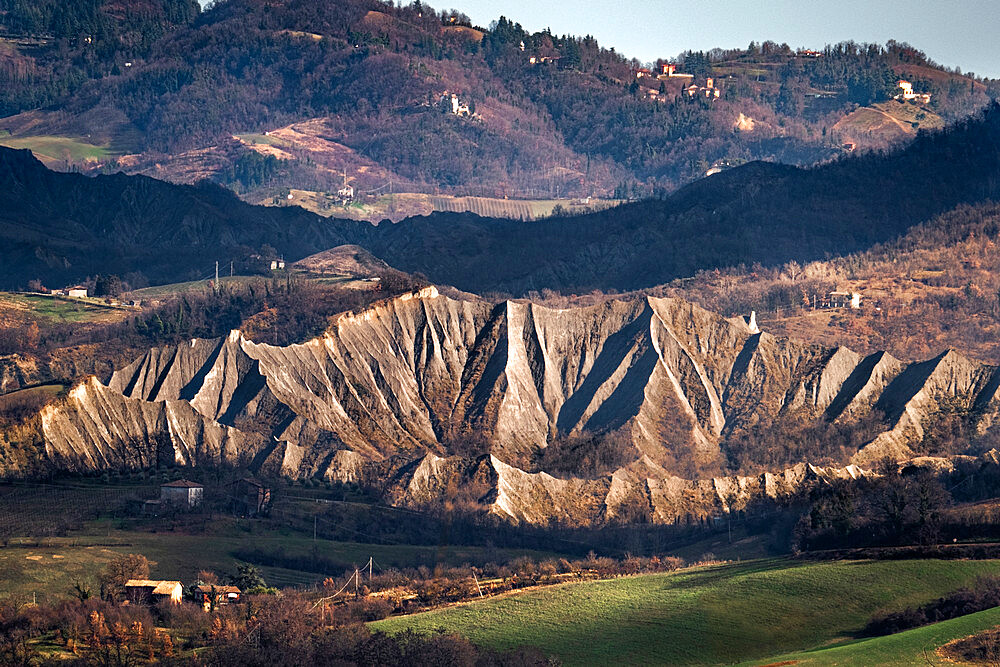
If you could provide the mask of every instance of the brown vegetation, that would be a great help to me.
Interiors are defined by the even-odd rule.
[[[31,665],[39,662],[38,639],[59,647],[55,655],[74,664],[119,667],[166,662],[179,665],[399,665],[424,664],[518,666],[553,664],[537,652],[517,650],[500,654],[483,650],[456,636],[442,634],[424,635],[408,633],[392,636],[370,632],[363,624],[415,606],[420,608],[527,587],[583,579],[675,570],[682,563],[677,559],[635,558],[617,561],[592,555],[585,559],[536,562],[524,557],[502,566],[491,565],[477,571],[467,567],[451,569],[391,571],[368,578],[351,571],[345,579],[358,578],[357,587],[340,586],[343,580],[328,579],[311,590],[247,596],[245,603],[222,605],[206,613],[193,602],[147,606],[140,604],[121,605],[80,595],[55,605],[30,606],[23,598],[0,599],[0,662],[6,665]],[[141,556],[129,555],[108,566],[116,576],[145,576],[149,569],[124,567],[146,561]],[[236,580],[246,590],[251,584],[239,578],[260,577],[252,566],[243,566]]]
[[[939,648],[937,653],[948,659],[966,664],[985,665],[993,667],[1000,665],[1000,625],[983,632],[951,642]]]

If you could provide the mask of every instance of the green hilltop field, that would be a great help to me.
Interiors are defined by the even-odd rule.
[[[999,561],[945,561],[937,560],[807,562],[786,559],[773,559],[686,569],[675,573],[639,576],[546,588],[374,623],[372,627],[392,633],[407,629],[428,632],[440,629],[465,636],[479,644],[499,650],[532,645],[570,665],[625,664],[716,664],[752,660],[772,661],[771,656],[799,650],[805,653],[774,659],[800,661],[804,664],[908,664],[925,649],[988,627],[1000,621],[1000,611],[994,610],[884,638],[857,641],[852,637],[874,613],[922,604],[973,582],[978,576],[1000,574]],[[842,648],[825,648],[847,642]]]

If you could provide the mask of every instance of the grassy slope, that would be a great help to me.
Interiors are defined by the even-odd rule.
[[[131,292],[131,296],[138,299],[145,299],[169,296],[190,292],[206,292],[210,290],[209,281],[215,278],[207,278],[203,280],[174,283],[138,289]],[[265,280],[270,280],[272,276],[228,276],[229,264],[225,266],[220,265],[220,285],[244,285]]]
[[[29,149],[41,160],[47,164],[57,164],[66,162],[79,163],[90,161],[99,161],[122,154],[108,146],[98,146],[77,138],[57,136],[40,136],[12,137],[8,136],[0,139],[0,144],[14,149]]]
[[[412,628],[425,631],[440,627],[468,636],[475,642],[500,649],[529,644],[556,655],[567,664],[645,663],[670,664],[707,664],[761,658],[781,652],[808,649],[849,638],[876,611],[923,603],[973,581],[978,575],[1000,573],[1000,562],[932,561],[800,563],[783,559],[687,570],[675,574],[643,576],[549,588],[376,623],[374,627],[390,631]]]
[[[486,217],[536,220],[551,216],[556,206],[575,213],[603,210],[620,204],[619,200],[593,199],[590,204],[580,205],[576,199],[502,199],[489,197],[433,195],[418,193],[400,193],[382,195],[372,203],[361,203],[357,201],[347,207],[335,202],[330,193],[292,188],[290,192],[293,200],[279,198],[276,205],[273,196],[264,197],[255,203],[265,205],[298,206],[322,216],[373,222],[389,219],[396,221],[413,216],[428,215],[436,211],[467,212]]]
[[[935,652],[937,648],[954,639],[965,637],[993,627],[1000,624],[1000,607],[889,636],[869,639],[826,648],[768,658],[767,663],[782,663],[787,662],[805,666],[818,665],[860,666],[877,665],[956,664],[938,656]]]
[[[66,389],[66,385],[58,384],[48,384],[15,391],[0,395],[0,411],[7,410],[25,403],[49,398],[53,398],[57,396]]]
[[[127,316],[129,312],[105,307],[99,304],[89,304],[82,300],[75,300],[0,292],[0,322],[5,316],[14,317],[21,316],[36,320],[41,324],[48,323],[112,322],[120,320]]]

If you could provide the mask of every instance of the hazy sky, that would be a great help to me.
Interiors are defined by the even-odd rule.
[[[549,26],[555,34],[594,35],[603,46],[613,46],[624,55],[646,61],[672,56],[688,49],[744,47],[751,41],[771,40],[795,47],[819,48],[826,44],[847,40],[884,43],[889,39],[908,42],[941,64],[990,77],[1000,77],[1000,4],[995,0],[846,0],[828,1],[806,0],[651,0],[555,0],[524,2],[509,0],[427,0],[435,9],[458,9],[469,15],[475,23],[486,27],[501,14],[520,23],[532,32]]]

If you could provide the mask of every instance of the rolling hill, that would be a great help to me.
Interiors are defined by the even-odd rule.
[[[631,577],[610,581],[567,585],[461,605],[426,613],[380,621],[373,626],[392,633],[407,629],[455,631],[489,647],[537,646],[553,653],[567,665],[601,665],[612,661],[630,664],[803,664],[872,665],[924,663],[939,645],[996,623],[1000,615],[994,610],[888,637],[850,643],[852,636],[874,613],[885,607],[896,609],[930,600],[972,582],[976,576],[996,573],[996,561],[962,563],[934,561],[799,563],[788,561],[753,561],[686,570],[675,574]],[[770,660],[774,654],[802,651]],[[781,591],[780,604],[775,597],[775,591]]]
[[[0,5],[0,127],[12,135],[3,141],[50,151],[60,143],[74,146],[72,153],[59,149],[54,165],[71,153],[132,171],[186,183],[206,176],[258,198],[292,188],[335,193],[346,176],[359,192],[379,194],[386,190],[531,199],[590,196],[646,196],[671,190],[704,174],[714,164],[768,159],[806,166],[842,154],[845,140],[879,148],[910,138],[895,123],[884,127],[874,105],[889,103],[899,77],[909,77],[919,91],[932,93],[931,102],[910,111],[953,123],[984,105],[995,91],[982,81],[944,70],[915,48],[892,41],[883,46],[846,43],[826,47],[817,58],[768,41],[739,50],[667,54],[687,76],[659,77],[591,38],[526,32],[515,20],[501,19],[487,29],[473,26],[459,12],[436,12],[426,5],[397,6],[379,1],[229,0],[198,14],[189,0],[159,0],[140,18],[116,11],[113,2],[89,0],[72,13],[49,1],[32,14],[23,3],[5,0]],[[276,158],[263,168],[247,168],[262,150]],[[450,114],[452,94],[470,113]],[[681,88],[692,83],[700,88],[693,97]]]

